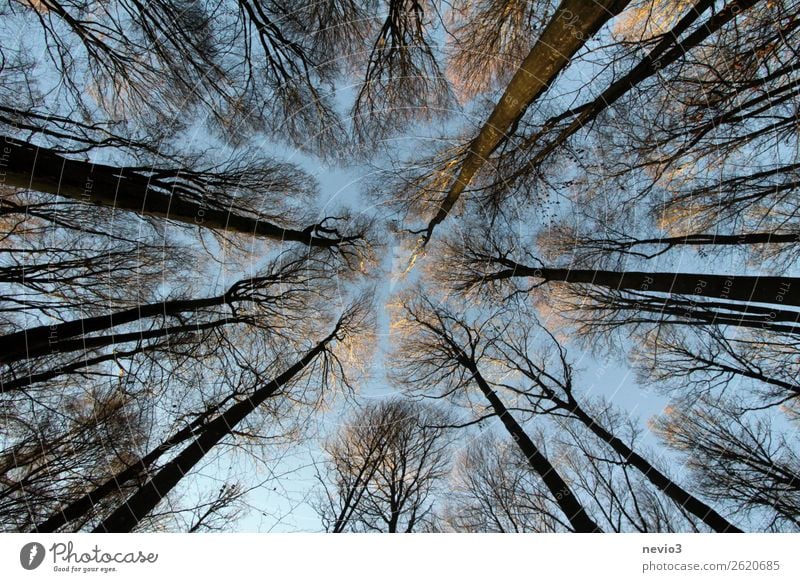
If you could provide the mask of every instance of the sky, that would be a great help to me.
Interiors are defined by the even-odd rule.
[[[274,456],[252,468],[257,481],[264,479],[264,484],[249,495],[248,502],[252,508],[236,526],[239,531],[319,531],[322,526],[312,505],[314,488],[318,486],[314,461],[320,458],[320,444],[350,417],[354,409],[353,402],[340,397],[324,414],[307,415],[309,439],[299,445],[288,448],[275,447]],[[263,153],[299,165],[315,177],[320,186],[319,206],[320,217],[335,213],[338,208],[349,208],[353,213],[385,218],[388,209],[377,204],[369,191],[390,161],[411,156],[420,149],[427,150],[431,139],[442,132],[456,135],[459,128],[478,126],[482,121],[486,111],[478,106],[455,110],[445,123],[409,127],[407,132],[389,139],[385,151],[367,163],[355,163],[349,167],[332,166],[313,156],[287,146],[272,138],[255,139],[251,145]],[[639,425],[646,430],[646,420],[662,412],[669,400],[666,396],[638,383],[631,369],[621,356],[604,358],[591,354],[575,345],[569,345],[570,354],[579,371],[577,384],[584,395],[604,398],[640,420]],[[378,229],[380,239],[386,246],[381,266],[389,275],[377,288],[378,306],[384,305],[397,292],[418,276],[418,272],[402,276],[406,266],[408,248],[382,224]],[[357,399],[361,402],[386,398],[398,394],[385,375],[386,353],[390,348],[388,316],[381,312],[379,319],[378,348],[376,358],[369,366],[374,378],[359,387]],[[704,272],[709,267],[693,253],[676,251],[652,262],[652,270],[678,270],[688,272]],[[559,82],[559,90],[578,101],[584,101],[591,96],[576,91],[598,71],[588,62],[573,68]],[[194,483],[188,479],[185,487],[188,492],[225,479],[227,458],[213,461],[199,472],[200,476]],[[196,147],[221,146],[208,135],[202,120],[198,120],[186,138]],[[718,272],[742,272],[745,268],[732,253],[713,265]],[[336,102],[345,115],[353,98],[354,85],[337,87]],[[236,271],[234,267],[230,272],[221,273],[212,283],[218,285]],[[436,232],[440,236],[449,228],[457,228],[452,218]],[[643,444],[656,445],[656,439],[645,430]],[[474,432],[457,443],[459,447],[468,447]],[[237,471],[248,471],[248,466],[237,466]],[[541,222],[544,217],[538,216],[531,222]],[[247,463],[246,459],[237,459],[237,463]]]
[[[298,531],[320,531],[322,526],[312,503],[315,498],[312,490],[319,487],[314,459],[320,457],[320,444],[355,413],[353,403],[340,398],[337,406],[313,418],[312,438],[288,451],[272,468],[273,473],[285,475],[278,483],[267,482],[263,489],[252,494],[251,503],[264,511],[252,511],[237,525],[237,530],[254,532],[261,531],[289,532]],[[578,384],[582,394],[610,401],[633,417],[638,417],[643,431],[641,443],[650,446],[658,443],[646,429],[646,420],[662,412],[669,398],[637,382],[631,369],[621,358],[600,359],[574,345],[569,350],[579,376]],[[287,159],[298,162],[318,180],[320,185],[321,216],[327,214],[326,208],[342,206],[367,213],[384,214],[383,209],[369,204],[363,189],[373,182],[376,170],[372,167],[334,168],[318,162],[308,156],[297,153]],[[370,367],[376,376],[359,387],[357,398],[361,403],[395,396],[400,393],[385,377],[386,356],[391,347],[387,313],[379,313],[379,349]],[[379,307],[408,285],[408,279],[416,280],[419,270],[408,275],[402,274],[407,265],[409,249],[395,239],[384,254],[383,265],[390,275],[377,289]],[[398,150],[413,148],[420,138],[409,135],[393,138],[392,142]],[[454,456],[466,448],[477,433],[462,434],[454,449]],[[508,437],[496,420],[485,424],[502,437]],[[440,234],[453,225],[445,223]]]

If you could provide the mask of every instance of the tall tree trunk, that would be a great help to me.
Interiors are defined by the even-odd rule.
[[[515,277],[531,277],[541,279],[547,282],[562,282],[594,285],[613,289],[707,297],[717,299],[800,307],[800,278],[768,276],[718,275],[670,272],[609,271],[605,270],[553,268],[534,268],[505,260],[501,263],[510,268],[486,275],[486,280],[497,280]]]
[[[559,121],[574,117],[571,123],[558,133],[557,137],[540,150],[528,164],[541,163],[548,155],[578,131],[595,120],[600,113],[609,107],[630,90],[665,67],[671,65],[693,48],[699,45],[742,12],[761,0],[734,0],[712,16],[701,26],[681,42],[680,37],[697,19],[700,15],[715,4],[717,0],[700,0],[689,11],[662,39],[650,53],[629,72],[613,83],[602,93],[593,100],[552,119],[545,123],[544,129],[525,141],[524,148],[530,148],[554,125]]]
[[[201,323],[187,318],[179,325],[122,333],[116,333],[112,332],[106,335],[87,338],[78,338],[61,341],[56,344],[28,352],[24,357],[31,358],[51,354],[67,354],[71,352],[82,352],[86,354],[91,351],[111,346],[116,346],[134,342],[139,343],[154,339],[175,337],[181,334],[196,334],[208,330],[220,328],[227,325],[239,322],[239,318],[223,316],[217,319]],[[145,343],[145,348],[140,351],[150,347]]]
[[[95,204],[134,212],[143,216],[164,218],[196,226],[284,241],[299,242],[310,246],[331,247],[356,239],[353,237],[331,238],[315,235],[317,224],[302,230],[285,228],[256,217],[228,211],[187,198],[171,188],[169,183],[156,187],[163,176],[148,176],[146,169],[133,167],[118,167],[67,158],[55,151],[3,136],[4,145],[9,151],[4,169],[5,184],[18,188],[53,194],[85,203]],[[158,170],[170,178],[180,179],[184,169]]]
[[[513,134],[515,128],[527,110],[547,89],[560,72],[567,67],[571,58],[604,24],[623,10],[631,0],[562,0],[553,17],[509,83],[503,95],[471,144],[457,176],[440,204],[437,212],[428,225],[420,247],[428,243],[436,226],[444,220],[467,187],[492,153]]]
[[[795,244],[800,243],[800,232],[789,233],[785,232],[756,232],[727,235],[723,234],[709,234],[701,233],[670,237],[626,240],[602,239],[595,239],[579,240],[578,245],[588,245],[610,253],[614,252],[635,254],[649,259],[663,254],[675,246],[733,246],[771,244]],[[649,246],[664,247],[652,253],[631,250],[643,246]]]
[[[132,531],[140,521],[152,511],[159,503],[197,463],[201,461],[216,444],[231,434],[237,425],[267,399],[288,383],[319,355],[336,336],[339,324],[335,330],[284,372],[261,388],[255,391],[251,397],[230,407],[226,412],[203,427],[200,435],[173,459],[162,467],[154,476],[96,527],[93,532],[110,532],[119,533]]]
[[[177,300],[151,303],[104,315],[83,318],[52,325],[43,325],[0,336],[0,363],[7,363],[31,358],[61,351],[60,345],[90,333],[112,329],[117,326],[149,318],[162,316],[166,317],[210,307],[223,305],[231,299],[227,294],[208,298]]]
[[[736,303],[704,300],[699,302],[672,297],[668,298],[652,296],[644,297],[640,295],[631,297],[611,296],[606,297],[593,295],[592,300],[600,300],[600,305],[590,305],[591,310],[630,311],[639,314],[653,314],[650,320],[640,316],[631,317],[631,322],[647,322],[691,324],[696,323],[702,325],[712,324],[751,328],[793,334],[800,334],[800,311],[759,306],[749,303]],[[674,316],[678,320],[672,320],[666,316]]]
[[[165,440],[152,450],[135,462],[108,479],[86,494],[53,513],[47,520],[34,528],[34,532],[43,533],[52,533],[72,521],[87,514],[96,505],[117,491],[125,484],[147,473],[151,466],[163,455],[178,445],[193,437],[211,415],[217,412],[220,406],[216,405],[208,409],[191,423]]]
[[[540,477],[556,502],[576,532],[586,533],[603,531],[589,516],[571,489],[546,457],[541,453],[532,440],[513,417],[495,392],[482,376],[474,362],[465,357],[460,363],[471,372],[479,388],[490,404],[493,410],[522,451],[532,468]]]
[[[658,489],[680,506],[694,515],[715,531],[722,533],[743,533],[740,529],[729,522],[712,508],[685,490],[665,475],[645,459],[629,447],[620,439],[607,430],[574,402],[568,403],[554,399],[555,403],[570,412],[595,435],[605,442],[627,462],[633,466]]]
[[[88,368],[98,364],[116,359],[123,359],[141,353],[150,351],[150,346],[134,349],[103,354],[92,358],[84,357],[79,360],[41,372],[20,374],[12,379],[6,380],[0,377],[0,393],[10,392],[14,390],[18,390],[39,383],[46,382],[60,376]]]

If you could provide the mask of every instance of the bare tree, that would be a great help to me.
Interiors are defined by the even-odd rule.
[[[445,520],[449,528],[456,531],[473,532],[521,533],[528,532],[559,532],[570,531],[570,525],[564,521],[560,511],[529,465],[517,446],[501,441],[487,432],[470,440],[459,458],[454,474],[454,485],[445,512]]]
[[[9,24],[26,27],[32,34],[38,31],[48,53],[45,63],[64,83],[56,98],[86,114],[136,118],[149,124],[186,125],[181,119],[193,111],[209,119],[212,127],[237,140],[254,130],[268,130],[310,150],[340,137],[341,128],[324,87],[333,79],[332,55],[315,54],[309,40],[314,36],[316,22],[290,19],[292,6],[260,0],[233,0],[214,7],[196,2],[151,2],[145,5],[135,0],[116,0],[98,8],[82,0],[47,0],[43,3],[13,2]]]
[[[37,406],[35,402],[23,401],[15,404],[4,401],[1,406],[4,424],[0,445],[0,508],[2,515],[0,526],[4,531],[25,531],[65,500],[81,495],[87,483],[108,478],[131,459],[151,428],[143,403],[132,394],[121,393],[112,387],[91,389],[81,398],[72,398],[58,409]]]
[[[488,405],[489,414],[481,414],[478,421],[495,415],[519,447],[530,465],[542,481],[574,531],[583,532],[603,531],[589,515],[566,481],[523,428],[481,371],[482,359],[481,330],[468,324],[444,305],[436,303],[423,292],[419,292],[401,304],[402,329],[404,333],[403,342],[399,347],[397,360],[398,378],[409,386],[438,386],[441,396],[470,404],[469,388],[476,387]]]
[[[608,21],[624,9],[629,1],[621,0],[586,3],[575,0],[564,0],[559,5],[549,22],[509,83],[500,99],[485,122],[458,159],[454,159],[449,165],[448,185],[443,197],[434,204],[434,215],[419,233],[421,237],[418,250],[422,250],[430,240],[434,229],[446,218],[475,176],[493,153],[514,134],[517,126],[527,110],[547,89],[554,79],[569,63],[570,58]],[[420,195],[425,199],[429,198],[429,193]]]
[[[313,194],[315,183],[311,178],[293,166],[256,159],[247,161],[246,155],[224,166],[215,168],[139,166],[114,166],[66,157],[57,151],[17,140],[7,136],[3,139],[7,149],[5,168],[6,185],[50,193],[86,204],[97,204],[199,227],[327,248],[359,243],[363,238],[363,232],[350,235],[341,235],[335,223],[346,218],[327,217],[318,223],[296,227],[303,213],[297,206]],[[294,204],[278,202],[287,198]],[[292,204],[298,216],[292,217]],[[289,225],[275,224],[276,220]]]
[[[752,418],[753,413],[745,414],[735,405],[729,402],[704,399],[700,404],[689,407],[679,403],[658,420],[656,428],[666,443],[684,454],[688,465],[697,483],[710,497],[726,503],[743,515],[763,522],[767,530],[799,529],[800,525],[798,521],[800,497],[800,460],[789,436],[779,430],[768,418]]]
[[[303,375],[312,364],[318,361],[322,375],[317,381],[323,386],[343,368],[332,348],[335,343],[343,340],[350,334],[357,334],[364,329],[369,301],[363,297],[343,312],[330,333],[272,378],[258,383],[247,398],[235,403],[206,423],[194,433],[192,441],[137,489],[130,497],[95,526],[94,531],[105,532],[129,532],[160,503],[163,498],[221,441],[235,433],[235,428],[268,399],[286,390]]]
[[[396,398],[363,406],[324,447],[328,459],[325,475],[319,477],[323,486],[324,494],[318,508],[326,530],[335,533],[354,531],[397,533],[432,530],[436,522],[436,492],[440,490],[449,465],[448,437],[443,426],[446,422],[445,416],[429,406],[413,401]]]
[[[327,294],[328,282],[323,271],[319,271],[307,257],[282,256],[266,266],[261,274],[235,282],[222,294],[198,298],[175,298],[138,305],[122,310],[26,328],[0,337],[4,352],[2,359],[5,369],[2,376],[2,392],[16,391],[77,374],[88,374],[95,368],[101,375],[111,365],[125,370],[127,361],[132,367],[141,358],[174,357],[194,360],[229,357],[236,361],[237,335],[249,331],[253,337],[264,336],[267,342],[291,342],[303,337],[309,327],[307,318],[318,306],[318,301]]]
[[[800,394],[800,386],[797,381],[797,340],[794,336],[747,332],[717,326],[701,329],[667,330],[653,337],[633,353],[633,361],[642,378],[681,398],[691,400],[703,397],[710,398],[736,394],[740,407],[753,409],[795,405]]]
[[[509,2],[494,0],[482,0],[475,2],[464,0],[457,0],[452,5],[448,28],[453,36],[449,44],[447,71],[461,101],[466,101],[499,85],[507,85],[509,81],[536,41],[536,35],[531,33],[546,25],[553,13],[556,3],[552,1],[541,1],[531,2],[520,0]]]
[[[488,326],[482,335],[487,355],[496,356],[512,374],[519,375],[528,386],[506,381],[501,385],[518,394],[536,414],[557,415],[561,418],[575,420],[584,426],[586,430],[616,453],[625,467],[633,467],[654,487],[670,499],[683,511],[690,514],[713,530],[719,532],[737,532],[741,531],[711,507],[681,486],[617,435],[597,414],[593,413],[591,404],[580,402],[574,387],[574,372],[565,349],[552,333],[539,324],[533,315],[518,310],[509,316],[514,319],[522,319],[528,323],[524,326],[510,326],[505,322]],[[505,318],[501,315],[494,318],[501,321]],[[611,419],[612,415],[605,413],[604,418]],[[541,337],[545,341],[536,341],[536,336]]]
[[[453,491],[444,518],[450,530],[470,532],[558,532],[571,531],[551,497],[516,446],[509,442],[499,441],[488,429],[470,438],[456,468]],[[583,502],[607,532],[653,532],[704,531],[702,523],[652,488],[643,476],[618,457],[607,456],[601,452],[604,445],[591,434],[574,424],[559,422],[554,427],[537,435],[537,441],[548,455],[559,459],[559,467]]]
[[[372,43],[366,63],[364,76],[352,109],[356,136],[363,142],[373,142],[394,132],[416,119],[430,119],[441,116],[451,102],[450,88],[437,60],[431,37],[435,25],[439,20],[437,3],[426,0],[385,0],[386,14],[371,37],[365,41]]]
[[[0,5],[0,410],[0,527],[5,530],[50,532],[159,530],[222,531],[242,515],[259,478],[251,465],[303,441],[330,397],[355,387],[354,362],[373,346],[371,298],[336,309],[374,265],[382,244],[371,225],[382,209],[318,210],[318,178],[302,168],[331,163],[340,168],[370,162],[390,168],[367,189],[413,249],[409,268],[425,253],[434,258],[392,306],[390,374],[413,397],[342,409],[348,421],[315,455],[325,456],[319,513],[328,531],[633,531],[725,531],[798,529],[797,458],[788,430],[798,412],[799,279],[797,98],[800,94],[800,2],[760,0],[533,0],[317,0],[313,2],[154,0],[11,0]],[[645,382],[677,402],[653,425],[665,444],[687,459],[688,473],[668,464],[624,410],[586,393],[573,365],[571,341],[623,357]],[[474,437],[450,474],[451,434]],[[428,146],[384,147],[414,126]],[[564,339],[538,323],[546,316],[563,328]],[[434,236],[455,213],[461,218],[444,237]],[[451,405],[447,411],[421,403],[426,397]],[[455,124],[455,107],[477,122]],[[453,494],[440,503],[449,476]]]
[[[440,278],[464,294],[473,291],[511,297],[518,294],[540,294],[547,288],[561,311],[574,316],[581,332],[592,333],[622,326],[653,328],[672,324],[693,325],[724,324],[792,334],[797,334],[800,317],[798,301],[790,291],[799,285],[795,277],[742,275],[735,273],[719,274],[574,268],[570,265],[548,266],[522,241],[514,240],[506,234],[484,229],[449,241],[440,264]]]

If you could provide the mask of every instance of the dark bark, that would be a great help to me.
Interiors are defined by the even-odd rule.
[[[54,513],[45,521],[34,528],[34,532],[43,533],[52,533],[74,520],[86,515],[98,504],[121,489],[123,485],[146,474],[158,459],[176,446],[191,438],[207,419],[217,411],[220,406],[215,406],[206,411],[191,423],[164,441],[136,462],[127,467],[92,490]]]
[[[179,193],[169,181],[191,172],[183,168],[162,170],[133,167],[118,167],[67,158],[54,150],[36,146],[5,136],[4,146],[8,152],[5,168],[5,185],[52,194],[89,204],[95,204],[134,212],[143,216],[169,219],[186,224],[284,241],[298,242],[311,246],[327,248],[354,241],[359,237],[316,236],[317,232],[326,233],[323,224],[312,225],[302,230],[282,227],[260,218],[215,207],[209,193],[209,201],[191,199]]]
[[[729,522],[712,508],[685,490],[665,475],[637,453],[631,449],[620,439],[609,432],[586,413],[583,409],[576,405],[566,405],[570,412],[594,434],[613,448],[625,461],[633,466],[638,470],[658,489],[680,506],[697,517],[716,532],[723,533],[743,533],[740,529]]]
[[[5,335],[0,337],[0,362],[7,363],[64,351],[69,351],[74,347],[69,341],[89,333],[112,329],[117,326],[153,317],[166,317],[210,307],[224,305],[231,299],[226,295],[207,298],[166,301],[142,305],[110,314],[79,319],[49,326],[44,325]],[[92,342],[90,338],[78,341]]]
[[[62,375],[68,374],[94,366],[101,363],[121,358],[125,358],[151,350],[150,346],[122,351],[116,351],[91,358],[82,357],[77,361],[42,372],[32,373],[21,373],[12,379],[0,382],[0,393],[8,392],[25,388],[40,383],[52,380]]]
[[[142,519],[147,516],[196,464],[201,461],[216,444],[231,434],[237,425],[267,399],[272,396],[296,376],[319,355],[323,352],[338,332],[339,324],[335,330],[284,372],[253,393],[251,397],[232,406],[224,413],[204,426],[195,440],[162,468],[92,531],[96,532],[123,533],[131,532]]]
[[[486,280],[497,280],[514,277],[534,277],[549,282],[553,281],[601,286],[613,289],[664,293],[678,295],[699,296],[718,299],[779,305],[800,306],[800,278],[767,276],[718,275],[671,272],[649,272],[627,271],[623,272],[591,269],[535,268],[522,265],[509,260],[501,261],[508,269],[485,275]]]
[[[435,228],[445,219],[467,187],[492,153],[514,133],[514,129],[530,106],[543,94],[558,75],[568,66],[570,59],[602,26],[626,7],[630,0],[562,0],[553,17],[508,85],[503,95],[479,132],[470,144],[468,152],[460,167],[457,177],[453,181],[437,212],[427,225],[421,245],[425,246],[429,241]]]
[[[526,141],[525,148],[531,147],[545,134],[547,129],[566,118],[574,117],[570,124],[558,133],[557,137],[540,150],[530,162],[532,164],[539,163],[582,128],[591,123],[601,113],[633,88],[662,69],[672,64],[712,35],[742,12],[756,4],[759,0],[740,0],[728,3],[724,8],[710,17],[706,23],[699,27],[683,41],[679,40],[681,35],[695,22],[700,15],[715,4],[715,0],[700,0],[690,10],[664,37],[654,49],[629,72],[614,82],[594,100],[548,121],[545,125],[545,129]]]
[[[647,258],[653,258],[660,255],[677,246],[732,246],[770,244],[791,244],[800,242],[800,233],[787,233],[755,232],[729,235],[721,234],[706,234],[702,233],[679,236],[658,238],[624,240],[602,239],[588,239],[578,241],[580,245],[605,251],[635,254]],[[664,247],[651,253],[631,250],[642,246],[649,246]]]
[[[616,294],[607,295],[599,294],[590,294],[591,298],[597,301],[597,305],[585,306],[591,310],[625,311],[654,314],[654,320],[661,323],[690,322],[698,322],[708,324],[729,325],[794,334],[800,333],[800,311],[761,307],[748,303],[738,303],[711,301],[704,300],[699,302],[679,299],[674,297],[666,298],[639,294],[631,296]],[[632,316],[628,322],[634,323],[637,316]],[[671,320],[666,316],[675,316],[678,320]]]
[[[585,533],[602,532],[601,528],[591,519],[569,486],[563,479],[547,458],[541,452],[524,430],[513,417],[495,392],[482,376],[474,363],[470,360],[465,358],[461,362],[463,366],[470,370],[479,388],[489,402],[493,410],[500,419],[506,429],[518,445],[533,469],[540,477],[576,532]]]

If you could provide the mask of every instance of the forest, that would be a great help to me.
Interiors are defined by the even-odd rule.
[[[800,517],[800,0],[0,0],[0,532],[720,532],[799,532]]]

